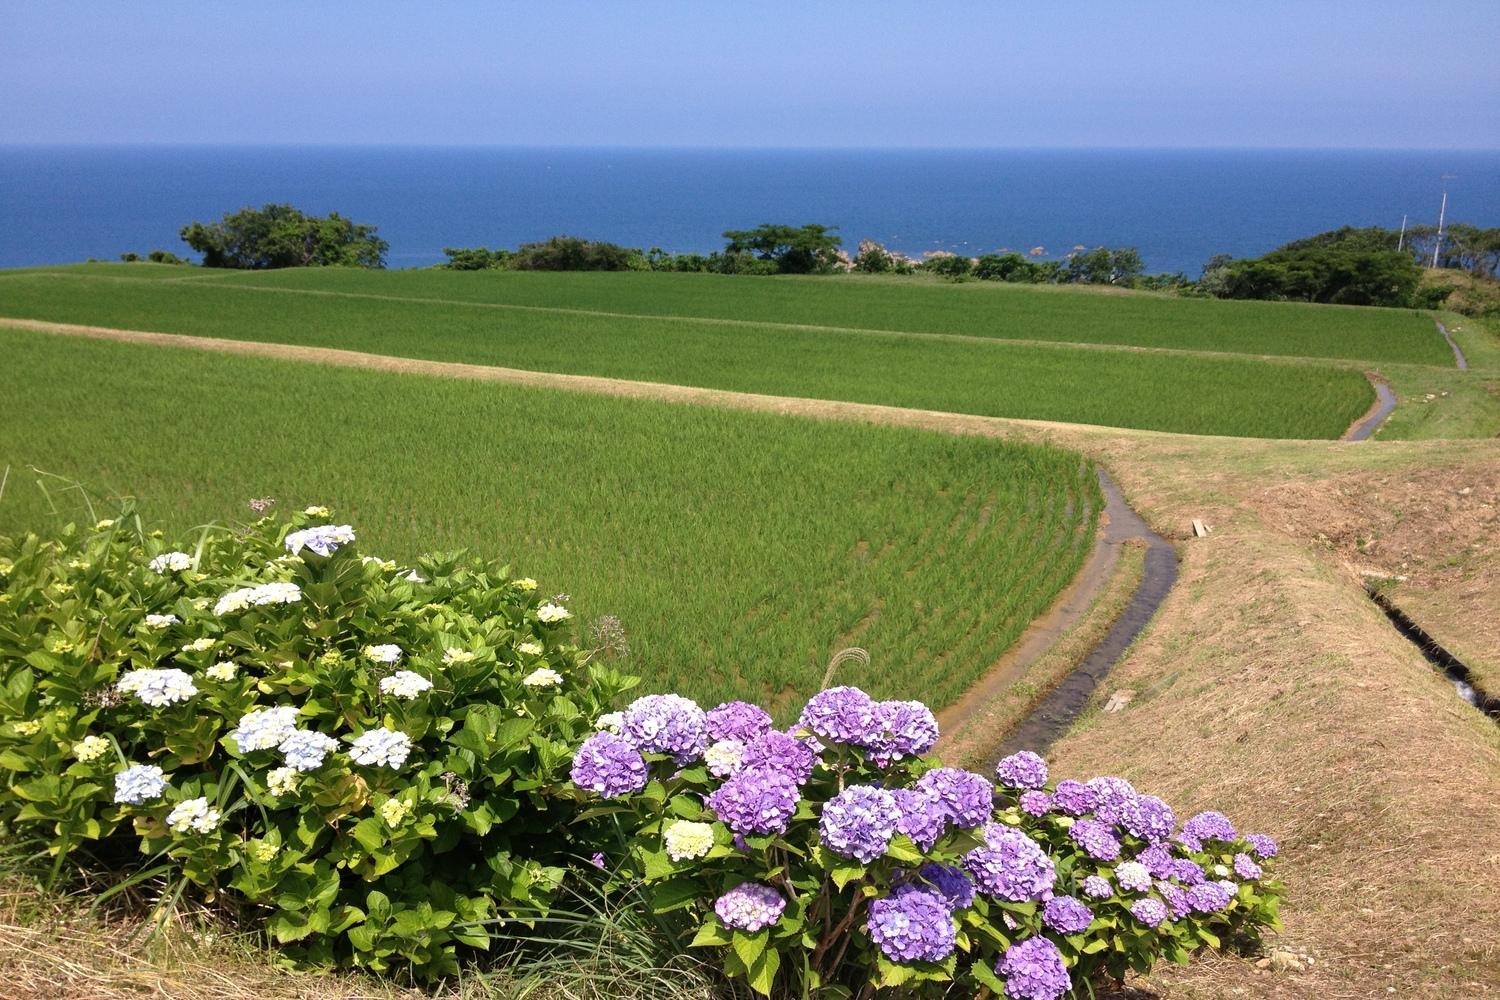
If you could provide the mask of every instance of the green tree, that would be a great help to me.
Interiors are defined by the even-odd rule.
[[[957,280],[968,277],[972,269],[973,263],[970,258],[951,254],[944,254],[931,257],[924,262],[923,268],[928,271],[950,279]]]
[[[748,253],[762,260],[774,262],[778,272],[792,274],[825,273],[834,269],[841,240],[833,231],[837,227],[809,224],[798,227],[774,224],[764,224],[752,230],[726,231],[722,234],[726,240],[725,255]]]
[[[647,258],[641,251],[602,241],[594,241],[568,236],[555,236],[545,241],[523,244],[515,254],[509,265],[520,270],[573,271],[609,271],[642,270],[649,268]]]
[[[389,244],[377,236],[375,226],[359,224],[334,213],[322,217],[310,216],[287,204],[268,204],[259,209],[249,208],[226,214],[220,222],[204,224],[196,221],[181,229],[181,238],[194,250],[202,254],[205,267],[248,269],[265,269],[310,266],[351,266],[383,268]]]

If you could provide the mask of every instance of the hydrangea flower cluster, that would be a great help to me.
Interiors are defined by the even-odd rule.
[[[875,728],[863,745],[879,765],[884,766],[891,762],[925,754],[936,744],[939,734],[938,724],[934,715],[922,702],[914,701],[882,701],[875,704]]]
[[[173,668],[146,668],[131,671],[123,675],[116,683],[116,690],[124,694],[133,694],[144,704],[154,707],[162,707],[187,700],[199,692],[190,675],[181,670]]]
[[[115,775],[114,802],[130,805],[140,805],[160,797],[168,786],[161,766],[132,764]]]
[[[646,787],[649,780],[648,768],[641,754],[630,741],[621,736],[606,730],[595,733],[584,742],[575,755],[570,772],[571,781],[578,787],[592,791],[606,798],[615,798],[638,792]]]
[[[561,674],[550,668],[543,667],[535,670],[522,679],[523,686],[536,689],[559,686],[564,682]]]
[[[398,644],[374,644],[365,646],[362,652],[365,657],[374,662],[386,664],[395,664],[403,658],[403,649]]]
[[[1120,856],[1121,845],[1109,826],[1096,820],[1085,818],[1074,823],[1069,832],[1070,838],[1092,858],[1099,861],[1112,861]]]
[[[973,849],[964,856],[963,866],[981,892],[1008,902],[1042,901],[1049,898],[1056,881],[1056,869],[1051,859],[1036,841],[1020,830],[992,824],[985,832],[986,846]]]
[[[572,617],[572,613],[562,606],[551,602],[540,605],[537,611],[538,620],[546,624],[552,624],[564,621]]]
[[[1004,980],[1006,995],[1017,1000],[1061,1000],[1072,988],[1072,981],[1061,953],[1054,943],[1043,937],[1032,937],[1011,944],[995,969],[995,973]]]
[[[1030,816],[1037,817],[1045,815],[1051,810],[1053,803],[1052,796],[1041,790],[1030,790],[1021,794],[1018,801],[1020,808]]]
[[[1215,811],[1207,811],[1196,814],[1184,823],[1178,841],[1194,850],[1201,850],[1204,844],[1209,841],[1231,842],[1236,839],[1236,833],[1232,823],[1223,813]]]
[[[285,550],[292,555],[298,555],[305,549],[324,557],[330,556],[340,547],[355,541],[355,535],[351,525],[325,525],[306,528],[288,533],[284,541]]]
[[[740,764],[746,768],[766,768],[782,771],[800,785],[809,779],[818,761],[817,754],[805,742],[785,733],[773,730],[756,737],[745,747]]]
[[[930,850],[947,829],[947,814],[935,796],[923,791],[912,789],[897,789],[892,793],[895,797],[899,814],[897,822],[897,830],[908,837],[920,848],[925,851]]]
[[[174,614],[147,614],[144,618],[144,623],[148,628],[157,629],[164,629],[172,625],[180,623],[180,619]]]
[[[725,778],[739,771],[743,765],[745,745],[737,739],[728,738],[717,740],[704,751],[704,762],[710,773],[716,777]]]
[[[1089,875],[1082,880],[1081,885],[1082,892],[1091,899],[1107,899],[1113,895],[1113,890],[1107,878],[1097,875]]]
[[[1043,922],[1049,928],[1063,934],[1081,933],[1089,927],[1093,920],[1093,913],[1091,909],[1076,898],[1069,896],[1055,896],[1045,902],[1043,913]]]
[[[1004,758],[998,763],[995,771],[996,783],[1009,789],[1040,789],[1047,783],[1048,769],[1045,760],[1032,751],[1021,751]]]
[[[369,729],[353,740],[349,752],[350,758],[360,764],[370,766],[385,766],[398,770],[405,762],[411,750],[411,739],[406,733],[385,728]]]
[[[1078,817],[1092,812],[1097,804],[1097,793],[1084,783],[1071,779],[1065,779],[1058,782],[1053,793],[1053,804],[1061,811],[1071,816]]]
[[[1270,837],[1262,834],[1252,833],[1246,835],[1245,840],[1251,847],[1253,852],[1257,858],[1263,861],[1275,858],[1279,852],[1276,842]]]
[[[401,670],[379,680],[379,689],[381,693],[405,700],[412,700],[434,687],[432,682],[418,673],[408,670]]]
[[[1130,907],[1130,911],[1134,917],[1149,927],[1156,927],[1168,920],[1169,916],[1167,908],[1161,901],[1153,898],[1146,898],[1135,901]]]
[[[297,709],[292,706],[279,706],[253,710],[242,716],[236,728],[230,734],[240,751],[245,753],[277,747],[296,730]]]
[[[805,705],[799,720],[800,725],[827,742],[863,746],[879,731],[875,703],[868,694],[854,687],[840,686],[819,691]]]
[[[706,713],[705,725],[708,738],[712,741],[734,740],[746,745],[755,738],[772,730],[773,726],[771,715],[759,706],[742,701],[730,701],[717,706]]]
[[[721,895],[714,903],[715,913],[724,926],[753,933],[776,923],[780,918],[785,908],[786,902],[779,892],[769,885],[753,882],[745,882]]]
[[[641,752],[671,755],[681,763],[701,756],[707,744],[706,713],[692,700],[673,694],[661,695],[647,695],[637,699],[625,710],[623,722],[623,735]]]
[[[940,896],[908,884],[885,898],[870,902],[866,926],[872,940],[886,957],[893,962],[941,962],[955,950],[956,928],[949,908]]]
[[[90,763],[102,757],[109,751],[111,744],[107,739],[94,735],[88,735],[73,745],[71,749],[76,759],[84,763]]]
[[[1145,892],[1151,888],[1152,880],[1150,873],[1145,866],[1137,862],[1129,861],[1118,865],[1114,871],[1115,880],[1122,889],[1134,892]]]
[[[1119,824],[1132,835],[1153,844],[1169,841],[1176,826],[1176,818],[1172,809],[1160,798],[1150,795],[1138,795],[1122,804]]]
[[[955,826],[966,829],[978,827],[988,822],[993,808],[993,786],[979,774],[956,768],[938,767],[923,774],[916,784],[916,789],[931,796],[947,821]]]
[[[286,766],[295,771],[302,772],[310,771],[322,766],[328,754],[334,751],[338,745],[337,741],[328,735],[319,732],[298,730],[290,734],[279,744],[278,749],[284,756]]]
[[[186,553],[175,551],[159,554],[148,562],[148,568],[153,572],[159,575],[188,571],[192,566],[192,558]]]
[[[220,809],[210,807],[206,798],[198,797],[179,802],[167,815],[166,822],[169,828],[178,833],[196,832],[201,833],[209,833],[216,829],[221,819]]]
[[[1091,779],[1085,784],[1095,793],[1096,801],[1093,812],[1100,821],[1112,825],[1117,824],[1121,821],[1125,804],[1135,798],[1138,793],[1128,781],[1117,777],[1105,776]]]
[[[973,881],[959,868],[928,861],[916,873],[927,887],[941,898],[950,910],[959,910],[966,909],[972,905],[975,895],[975,887]]]
[[[274,581],[229,591],[219,598],[212,612],[219,617],[254,607],[295,603],[301,601],[301,590],[295,583]]]
[[[886,852],[897,829],[899,810],[895,797],[885,789],[868,785],[851,785],[823,805],[819,830],[823,844],[835,853],[867,864]]]
[[[746,768],[728,779],[709,796],[707,804],[730,829],[741,836],[776,834],[784,833],[798,806],[800,795],[798,784],[791,776],[779,770],[758,768]]]
[[[663,837],[664,849],[673,862],[701,858],[711,850],[714,844],[714,837],[712,825],[706,823],[685,821],[677,821],[666,828]]]

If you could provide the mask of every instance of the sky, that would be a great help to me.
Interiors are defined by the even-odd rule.
[[[1500,149],[1500,3],[1493,0],[1253,0],[1249,2],[883,2],[661,0],[489,2],[205,2],[101,3],[0,1],[0,143],[248,143],[764,147],[1196,147]]]

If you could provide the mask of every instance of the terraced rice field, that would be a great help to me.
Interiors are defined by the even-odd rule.
[[[949,703],[975,680],[1072,578],[1091,545],[1100,500],[1092,469],[1075,454],[1050,447],[856,425],[57,337],[0,328],[1,467],[11,467],[0,508],[0,532],[15,533],[52,515],[31,467],[78,480],[106,494],[138,496],[143,513],[173,529],[248,514],[245,499],[271,494],[284,506],[327,502],[358,527],[364,552],[395,558],[468,545],[509,560],[550,592],[567,586],[584,633],[604,613],[621,617],[633,647],[631,664],[656,690],[675,689],[709,702],[733,696],[769,701],[786,714],[818,686],[828,655],[845,645],[864,645],[875,655],[870,669],[850,678],[881,694]],[[74,492],[54,501],[76,519],[84,516]]]
[[[999,287],[827,279],[791,280],[645,274],[597,275],[432,272],[231,274],[137,265],[58,269],[0,274],[0,316],[351,349],[391,355],[970,413],[1218,435],[1336,439],[1374,400],[1359,359],[1420,359],[1437,365],[1452,357],[1427,318],[1398,311],[1295,307]],[[1225,350],[1322,355],[1336,360],[1236,356]],[[838,327],[795,325],[837,319]],[[1093,348],[1048,342],[1088,340]]]

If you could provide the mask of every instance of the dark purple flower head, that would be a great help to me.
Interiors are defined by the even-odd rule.
[[[885,853],[897,829],[899,810],[894,795],[883,788],[867,785],[851,785],[823,805],[820,823],[820,835],[823,844],[835,853],[867,864]]]
[[[911,789],[898,789],[893,791],[898,811],[897,830],[908,837],[924,852],[930,850],[946,830],[946,814],[934,797],[924,792]]]
[[[1168,877],[1174,878],[1182,884],[1190,886],[1202,883],[1206,879],[1206,874],[1201,866],[1188,859],[1176,859],[1173,863],[1172,870]]]
[[[1069,832],[1071,838],[1090,858],[1100,861],[1112,861],[1120,856],[1121,845],[1109,826],[1099,821],[1091,819],[1080,819],[1074,823]]]
[[[785,908],[785,900],[777,890],[763,883],[745,882],[723,894],[715,901],[715,911],[721,922],[727,927],[753,932],[776,923],[780,918]]]
[[[789,775],[799,785],[807,781],[813,770],[817,759],[816,754],[805,742],[785,733],[773,730],[756,737],[747,744],[741,759],[741,767],[777,770]]]
[[[1145,866],[1154,878],[1168,878],[1173,875],[1177,859],[1173,856],[1170,848],[1160,844],[1152,844],[1137,855],[1136,860]]]
[[[1137,792],[1129,782],[1119,777],[1094,777],[1087,784],[1096,794],[1095,816],[1100,820],[1111,825],[1119,824],[1123,817],[1125,805],[1136,798]]]
[[[995,967],[995,973],[1004,980],[1006,996],[1017,1000],[1061,1000],[1072,988],[1072,981],[1060,951],[1054,943],[1046,938],[1038,936],[1025,939],[1012,944]]]
[[[986,846],[970,850],[963,859],[964,868],[981,892],[1009,902],[1041,901],[1050,897],[1056,878],[1055,868],[1050,858],[1034,840],[1019,830],[992,825],[986,832]]]
[[[593,734],[579,748],[575,755],[571,769],[571,779],[577,787],[595,792],[605,798],[613,798],[642,791],[649,781],[648,767],[640,752],[628,741],[622,737],[606,731]]]
[[[1146,926],[1154,928],[1166,921],[1169,916],[1167,908],[1161,901],[1149,897],[1137,901],[1131,905],[1130,910],[1133,915]]]
[[[990,783],[980,775],[957,768],[940,767],[923,774],[916,784],[917,790],[927,793],[935,799],[948,821],[961,828],[979,827],[990,819],[993,808],[993,789]]]
[[[938,895],[909,886],[885,898],[870,902],[866,926],[871,938],[888,960],[899,963],[943,961],[953,952],[956,940],[956,929],[949,909]]]
[[[1148,795],[1138,795],[1122,804],[1119,824],[1133,836],[1153,844],[1168,842],[1176,825],[1176,818],[1172,809],[1159,797]]]
[[[1093,811],[1098,801],[1096,792],[1086,784],[1072,779],[1065,779],[1057,784],[1054,794],[1054,800],[1058,809],[1071,816],[1081,816]]]
[[[729,779],[708,797],[708,805],[733,832],[744,835],[783,834],[796,811],[800,796],[798,783],[785,772],[764,768],[746,768]]]
[[[1216,811],[1205,811],[1197,814],[1186,821],[1183,825],[1182,832],[1184,836],[1198,843],[1214,840],[1232,842],[1237,838],[1233,825],[1225,815]]]
[[[879,731],[880,725],[876,717],[876,705],[869,695],[856,687],[840,686],[821,691],[812,697],[804,707],[799,720],[800,725],[827,742],[866,746]]]
[[[708,743],[704,712],[695,702],[675,694],[643,696],[632,703],[624,712],[622,734],[644,753],[670,754],[681,764],[701,756]]]
[[[742,701],[732,701],[720,704],[706,713],[705,725],[709,741],[714,742],[727,739],[734,739],[747,744],[757,737],[773,729],[771,716],[759,706]]]
[[[1090,875],[1083,879],[1081,886],[1083,894],[1093,899],[1105,899],[1113,896],[1113,890],[1108,880],[1098,875]]]
[[[1220,912],[1230,904],[1234,893],[1225,889],[1223,883],[1211,882],[1204,882],[1187,889],[1187,903],[1195,913],[1209,913]]]
[[[1046,927],[1063,934],[1081,933],[1089,927],[1093,920],[1093,911],[1076,898],[1069,896],[1056,896],[1046,901],[1043,912],[1043,922]]]
[[[1169,908],[1174,919],[1181,919],[1190,915],[1193,911],[1189,899],[1187,890],[1169,882],[1160,881],[1155,884],[1156,891],[1166,903]]]
[[[1254,881],[1260,879],[1263,873],[1262,867],[1247,853],[1239,853],[1234,856],[1233,863],[1234,870],[1240,878],[1249,881]]]
[[[937,721],[930,710],[920,701],[882,701],[875,705],[876,726],[870,738],[863,744],[874,760],[882,766],[894,761],[926,753],[935,745],[939,733]]]
[[[1002,759],[996,767],[995,776],[996,783],[1003,787],[1014,789],[1040,789],[1045,785],[1048,777],[1048,770],[1045,760],[1034,752],[1028,751],[1021,751]]]
[[[922,865],[917,874],[926,883],[926,887],[937,894],[951,911],[965,909],[972,905],[975,893],[974,883],[960,868],[931,862]]]
[[[1246,835],[1245,839],[1258,859],[1264,860],[1275,858],[1279,851],[1276,843],[1271,837],[1261,834],[1251,833]]]
[[[1019,805],[1022,811],[1032,816],[1037,817],[1043,816],[1051,810],[1053,803],[1053,798],[1048,793],[1038,790],[1031,790],[1022,793],[1019,798]]]

